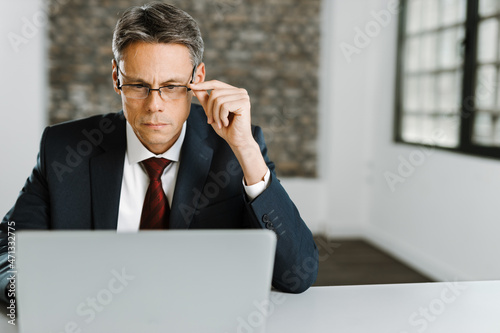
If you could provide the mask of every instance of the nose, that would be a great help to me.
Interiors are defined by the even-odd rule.
[[[163,110],[163,105],[164,101],[161,96],[159,90],[155,90],[151,89],[149,94],[146,100],[148,111],[153,112],[162,112]]]

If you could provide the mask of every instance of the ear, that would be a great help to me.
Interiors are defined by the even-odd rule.
[[[195,78],[194,83],[200,83],[205,81],[205,75],[206,77],[205,69],[205,65],[203,62],[199,64],[196,70]]]
[[[116,93],[120,95],[121,93],[121,92],[118,88],[118,75],[117,71],[118,69],[116,61],[113,58],[112,61],[112,72],[113,86]]]

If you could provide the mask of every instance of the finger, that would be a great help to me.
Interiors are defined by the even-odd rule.
[[[210,96],[206,90],[198,90],[196,91],[192,89],[193,92],[197,98],[200,102],[204,110],[207,117],[207,120],[208,124],[211,124],[213,119],[212,116],[211,112],[208,112],[209,108],[208,107]]]
[[[240,100],[237,100],[225,103],[223,108],[221,108],[220,117],[222,123],[224,127],[228,127],[230,122],[230,114],[234,115],[239,114],[243,107],[243,103],[246,101],[242,99],[238,99]]]
[[[212,116],[214,120],[220,119],[219,114],[220,109],[219,108],[222,102],[228,100],[234,100],[238,98],[248,98],[248,94],[245,89],[233,88],[225,89],[212,90],[208,103],[207,108],[208,108],[207,112],[211,112]],[[217,103],[219,103],[219,107],[214,106]],[[233,98],[227,99],[230,96],[234,96]],[[220,122],[218,122],[219,127],[220,129]]]
[[[213,106],[213,114],[214,120],[218,125],[220,129],[222,125],[225,127],[229,126],[229,113],[238,113],[245,107],[248,102],[247,95],[239,93],[241,94],[234,94],[230,95],[220,96],[214,99]]]
[[[230,101],[234,101],[240,97],[235,93],[234,88],[230,90],[225,90],[216,92],[212,94],[208,104],[209,110],[211,110],[214,121],[219,129],[223,128],[222,127],[224,117],[222,115],[224,108],[224,103]]]
[[[209,80],[211,81],[206,81],[198,83],[194,83],[190,85],[191,89],[196,90],[214,90],[219,89],[236,88],[226,83],[216,80]]]
[[[196,83],[191,83],[193,84],[189,84],[189,87],[193,92],[200,102],[206,114],[207,118],[207,122],[208,124],[212,124],[214,117],[213,119],[212,102],[211,94],[207,91],[211,89],[200,89],[195,87]],[[220,88],[219,93],[225,94],[229,94],[231,90],[232,89],[221,89]],[[230,86],[228,87],[231,87],[234,91],[234,88]]]

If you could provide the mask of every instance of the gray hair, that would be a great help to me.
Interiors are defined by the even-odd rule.
[[[112,48],[116,62],[120,61],[127,46],[135,42],[180,44],[185,46],[189,49],[192,65],[197,66],[202,62],[204,46],[199,27],[196,21],[187,13],[171,5],[158,2],[154,2],[140,6],[136,6],[128,8],[117,22],[113,35]]]

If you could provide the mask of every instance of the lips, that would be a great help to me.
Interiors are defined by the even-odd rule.
[[[164,127],[168,125],[167,123],[159,122],[144,122],[143,125],[147,127],[154,128],[160,128]]]

